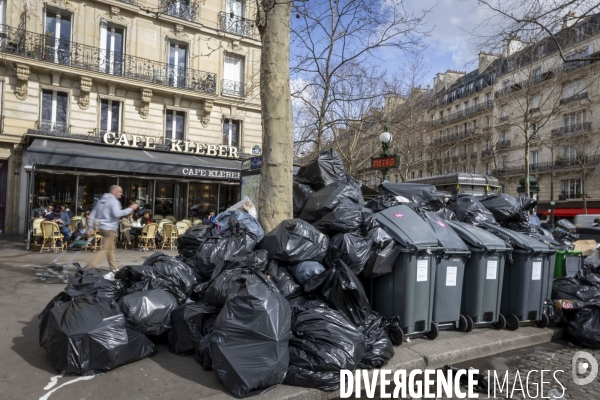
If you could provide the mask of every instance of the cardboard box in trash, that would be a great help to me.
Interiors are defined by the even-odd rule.
[[[575,251],[582,251],[583,256],[588,256],[592,254],[596,248],[597,244],[598,243],[594,240],[579,240],[574,242],[575,247]]]

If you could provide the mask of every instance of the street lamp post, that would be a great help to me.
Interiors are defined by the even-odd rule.
[[[391,143],[392,137],[392,136],[388,131],[388,130],[387,126],[386,126],[383,133],[381,133],[379,138],[381,142],[383,151],[380,156],[384,157],[389,156],[389,148]],[[382,169],[382,182],[387,181],[387,173],[388,175],[389,168],[384,168],[386,169]]]

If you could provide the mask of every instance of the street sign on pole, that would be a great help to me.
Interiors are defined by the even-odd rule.
[[[399,164],[399,155],[390,155],[392,156],[379,157],[375,157],[371,159],[371,169],[384,169],[397,168]]]

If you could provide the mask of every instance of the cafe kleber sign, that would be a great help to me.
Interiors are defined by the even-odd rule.
[[[218,145],[204,144],[195,142],[170,139],[170,144],[169,151],[185,154],[191,154],[211,156],[227,158],[239,158],[237,148],[224,145]],[[117,146],[138,148],[149,149],[156,149],[157,138],[139,135],[128,135],[122,134],[118,136],[113,132],[106,132],[102,137],[103,143]]]

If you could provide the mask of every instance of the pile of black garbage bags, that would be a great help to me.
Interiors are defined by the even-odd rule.
[[[179,356],[193,355],[204,370],[212,370],[234,396],[243,397],[259,394],[281,383],[328,390],[339,389],[341,370],[381,368],[394,356],[393,345],[400,345],[398,319],[386,319],[372,310],[360,279],[390,272],[398,251],[392,239],[377,225],[373,209],[365,207],[360,184],[346,173],[341,157],[332,149],[300,169],[294,181],[294,219],[284,221],[266,235],[254,214],[240,209],[228,210],[218,215],[213,226],[194,226],[178,239],[178,257],[173,257],[157,251],[141,265],[124,266],[112,277],[93,269],[80,269],[64,290],[52,300],[40,315],[40,346],[46,349],[54,366],[62,374],[90,375],[107,371],[151,355],[156,351],[155,343],[166,341],[170,352]]]

